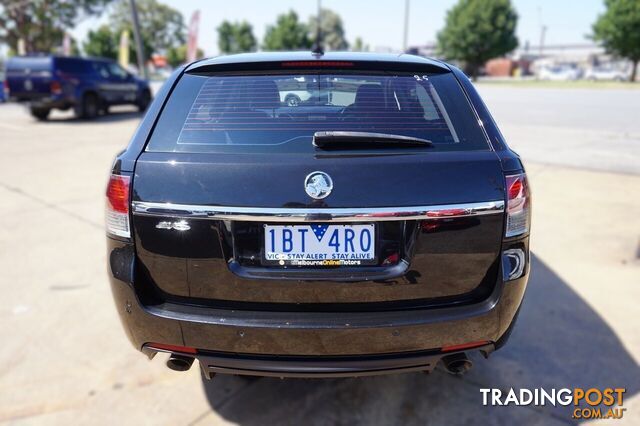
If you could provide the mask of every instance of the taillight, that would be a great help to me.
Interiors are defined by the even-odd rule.
[[[60,82],[58,81],[52,81],[50,84],[50,92],[55,95],[62,94],[62,87]]]
[[[505,237],[512,237],[524,234],[528,232],[530,227],[530,208],[531,200],[528,182],[525,173],[506,176],[507,204],[507,220]]]
[[[113,235],[130,238],[129,211],[129,198],[130,176],[112,175],[110,177],[106,193],[107,197],[106,216],[106,224],[107,232]]]
[[[8,98],[9,96],[9,85],[8,80],[4,80],[3,83],[3,89],[5,96],[5,98]]]
[[[441,348],[441,352],[447,352],[463,350],[467,349],[471,349],[489,344],[491,342],[487,341],[475,341],[477,342],[473,342],[462,344],[456,345],[444,346]]]
[[[172,352],[195,354],[197,353],[197,349],[193,347],[182,346],[165,344],[157,343],[149,343],[145,346],[155,349]]]
[[[281,66],[285,68],[291,67],[324,68],[336,68],[353,67],[355,63],[347,61],[330,61],[315,60],[311,61],[294,61],[282,62]]]

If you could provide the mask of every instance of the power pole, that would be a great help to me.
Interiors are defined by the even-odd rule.
[[[408,38],[409,16],[410,0],[405,0],[405,7],[404,22],[404,26],[403,47],[403,52],[407,51]]]
[[[542,25],[541,30],[540,40],[539,51],[539,56],[542,57],[543,55],[544,49],[545,37],[547,29],[547,27],[546,25]]]
[[[321,15],[321,0],[317,0],[317,7],[316,38],[315,45],[313,48],[312,53],[319,55],[324,55],[324,50],[321,39],[322,38],[321,29],[321,21],[322,23]]]
[[[542,57],[544,49],[545,37],[547,29],[547,27],[544,23],[542,17],[542,10],[540,6],[539,5],[537,9],[538,15],[538,21],[540,28],[540,33],[539,50],[538,55],[539,53],[539,57]]]
[[[130,0],[132,19],[134,32],[134,36],[136,44],[137,58],[138,66],[139,70],[144,78],[148,80],[148,72],[145,65],[144,60],[144,53],[140,30],[136,4],[135,5],[135,0]]]

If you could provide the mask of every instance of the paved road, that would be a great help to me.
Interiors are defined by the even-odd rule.
[[[557,155],[537,156],[539,148],[530,146],[529,129],[541,127],[550,137],[558,127],[566,130],[568,137],[555,143],[578,143],[572,137],[592,125],[591,118],[574,111],[564,127],[561,119],[528,125],[525,116],[545,121],[536,93],[528,91],[530,110],[509,108],[523,93],[504,88],[482,90],[509,137],[525,156],[535,199],[532,278],[520,319],[509,346],[485,360],[474,355],[476,366],[467,376],[458,379],[438,370],[433,375],[408,374],[362,379],[328,380],[250,380],[223,375],[203,384],[196,368],[184,374],[167,370],[160,358],[150,362],[129,347],[114,310],[106,277],[102,216],[107,171],[114,154],[125,145],[140,116],[127,110],[89,123],[76,121],[64,114],[56,114],[50,123],[36,123],[17,106],[0,106],[0,290],[0,423],[43,424],[315,424],[514,424],[566,424],[570,419],[568,408],[482,407],[479,388],[627,387],[627,423],[640,422],[640,335],[637,331],[640,301],[640,263],[636,257],[640,233],[640,176],[589,171],[594,162],[586,156],[579,164],[559,160]],[[563,108],[583,109],[581,103],[565,103]],[[619,151],[611,161],[625,163]]]
[[[640,91],[615,89],[570,89],[556,88],[508,87],[492,84],[479,84],[479,90],[512,148],[528,161],[607,171],[640,174]]]

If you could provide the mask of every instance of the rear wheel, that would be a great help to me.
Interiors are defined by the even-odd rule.
[[[286,105],[291,107],[295,107],[300,105],[301,101],[300,97],[294,94],[290,94],[286,96],[285,101]]]
[[[92,93],[84,94],[82,101],[80,105],[76,110],[76,117],[84,119],[91,119],[95,118],[98,114],[99,110],[99,103],[98,99],[96,95]]]
[[[33,117],[40,121],[46,121],[50,112],[50,109],[42,108],[32,108],[34,107],[30,108],[30,112]]]
[[[151,96],[150,91],[146,90],[141,93],[141,94],[139,99],[137,103],[138,110],[143,113],[147,108],[151,101]]]

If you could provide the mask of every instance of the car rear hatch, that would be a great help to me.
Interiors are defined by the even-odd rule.
[[[382,64],[366,64],[344,72],[336,62],[320,70],[317,63],[289,64],[278,70],[274,64],[255,72],[208,69],[196,69],[181,78],[159,119],[148,146],[137,160],[132,186],[133,232],[138,259],[138,282],[145,294],[162,299],[236,308],[349,310],[466,303],[488,296],[497,279],[504,222],[504,178],[498,158],[488,144],[476,118],[454,76],[444,67],[432,64],[408,70],[390,70]],[[300,87],[317,86],[310,98],[293,107],[283,102],[282,92],[296,90]],[[320,135],[339,131],[341,136],[320,145]],[[423,144],[402,142],[402,137],[429,141]]]
[[[7,63],[6,76],[7,87],[10,98],[19,101],[26,101],[45,98],[51,95],[51,84],[53,80],[53,58],[48,56],[35,56],[33,57],[15,57],[10,59]]]

